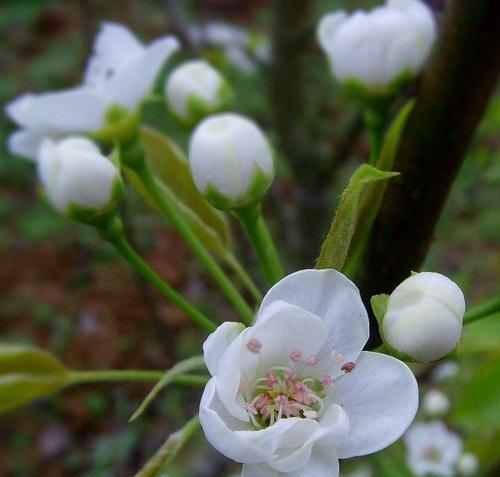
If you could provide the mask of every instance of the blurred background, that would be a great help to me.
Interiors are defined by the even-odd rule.
[[[368,142],[362,127],[359,104],[344,96],[333,82],[322,54],[313,41],[304,45],[304,61],[301,76],[306,105],[295,128],[286,124],[287,109],[276,103],[276,89],[286,88],[286,77],[277,78],[272,69],[271,41],[278,33],[271,0],[1,0],[0,5],[0,102],[2,106],[20,93],[65,88],[79,83],[94,36],[103,20],[123,23],[146,42],[170,32],[182,39],[185,48],[158,78],[157,93],[144,104],[144,120],[176,137],[181,144],[186,144],[186,133],[167,116],[161,96],[163,80],[176,62],[201,55],[222,70],[237,93],[235,109],[253,117],[267,130],[280,153],[279,176],[267,201],[266,212],[291,270],[310,265],[350,173],[368,154]],[[0,340],[33,344],[53,351],[67,366],[77,369],[136,368],[165,369],[184,357],[198,354],[204,335],[146,285],[90,229],[58,217],[39,197],[34,164],[7,153],[4,140],[15,127],[2,113],[0,121]],[[143,384],[102,385],[83,385],[0,417],[0,476],[5,477],[41,476],[118,477],[132,476],[172,431],[196,413],[201,390],[174,387],[163,393],[143,417],[130,425],[126,420],[151,387]],[[446,274],[459,283],[472,306],[498,291],[500,218],[498,211],[500,174],[500,94],[491,101],[448,202],[437,231],[435,243],[424,267]],[[221,298],[185,245],[131,190],[122,210],[134,244],[162,276],[221,321],[235,318],[232,311]],[[199,434],[176,460],[171,476],[223,476],[239,471],[210,448]],[[500,337],[498,325],[483,332],[477,328],[465,342],[473,356],[463,365],[473,370],[483,358],[478,354],[495,345],[492,336]],[[324,12],[339,7],[354,8],[372,5],[373,1],[318,1],[308,14],[313,26]],[[252,273],[254,265],[245,242],[235,229],[240,256]],[[330,211],[319,221],[306,212],[317,209]],[[283,127],[292,132],[288,146],[280,143]],[[444,2],[431,1],[438,15]],[[297,156],[286,163],[283,157]]]

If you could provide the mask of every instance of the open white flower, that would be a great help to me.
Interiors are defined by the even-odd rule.
[[[38,162],[38,174],[49,201],[56,210],[77,220],[89,222],[113,210],[116,206],[122,194],[122,183],[119,171],[109,159],[101,154],[96,145],[86,138],[74,136],[57,142],[45,138],[40,147]]]
[[[421,71],[429,55],[436,36],[436,25],[431,11],[421,0],[388,0],[385,5],[366,12],[358,10],[349,15],[344,10],[328,14],[319,22],[318,31],[319,43],[327,56],[334,76],[342,83],[357,89],[363,89],[370,94],[377,95],[391,94],[397,90],[398,83],[413,77]]]
[[[422,362],[434,361],[445,356],[455,349],[461,336],[465,309],[465,301],[463,293],[457,284],[442,274],[431,272],[422,272],[411,276],[398,285],[389,297],[382,327],[385,340],[391,347],[415,360]]]
[[[401,436],[413,419],[418,405],[418,390],[416,380],[407,366],[395,358],[381,354],[361,351],[369,336],[368,318],[356,286],[342,274],[334,270],[305,270],[289,275],[272,287],[263,300],[254,326],[241,330],[241,323],[223,323],[204,343],[205,360],[212,377],[205,389],[200,406],[200,420],[207,438],[215,448],[228,457],[243,464],[243,477],[336,477],[338,473],[338,459],[373,453],[389,445]]]
[[[454,475],[456,466],[462,451],[462,441],[459,436],[449,431],[443,422],[439,421],[435,421],[428,423],[415,424],[408,430],[404,437],[407,448],[407,462],[411,470],[418,476],[434,475],[446,477]]]
[[[11,152],[35,159],[42,139],[46,137],[56,138],[69,133],[95,133],[135,111],[139,103],[151,88],[154,80],[163,64],[178,48],[178,41],[170,35],[156,40],[146,46],[142,45],[128,29],[116,23],[105,23],[94,41],[94,52],[88,63],[82,85],[65,90],[36,94],[28,93],[17,98],[7,105],[6,112],[22,129],[9,136],[8,147]]]

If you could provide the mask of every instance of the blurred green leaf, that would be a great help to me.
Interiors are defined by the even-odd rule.
[[[326,238],[322,245],[319,257],[316,264],[316,269],[333,268],[341,271],[348,254],[352,238],[355,232],[359,212],[360,200],[368,185],[374,182],[386,180],[399,174],[394,172],[382,171],[368,164],[362,164],[354,173],[351,178],[347,187],[342,194],[336,213]]]
[[[35,399],[49,395],[61,389],[67,383],[68,372],[58,360],[47,352],[34,348],[23,346],[7,344],[0,344],[0,413],[13,409]]]
[[[488,352],[495,352],[499,351],[500,345],[500,312],[481,320],[465,325],[463,333],[457,351],[457,355],[463,355],[478,354]]]
[[[197,190],[193,180],[187,159],[181,150],[168,138],[148,127],[142,127],[141,132],[141,141],[149,164],[170,200],[174,202],[200,240],[212,251],[219,254],[226,253],[231,241],[229,225],[224,215],[209,204]],[[157,208],[153,198],[142,186],[136,175],[128,169],[127,173],[129,178],[138,191],[153,207]]]
[[[464,389],[455,406],[452,415],[452,419],[454,423],[463,427],[469,432],[484,430],[494,431],[500,429],[500,355],[496,355],[489,360],[486,364],[479,368],[471,380]]]

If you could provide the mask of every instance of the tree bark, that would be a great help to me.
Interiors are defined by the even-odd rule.
[[[485,108],[497,82],[500,69],[500,29],[497,22],[500,17],[500,0],[452,0],[445,14],[442,34],[428,68],[424,74],[417,93],[417,104],[409,119],[402,136],[395,167],[401,173],[401,177],[390,182],[380,214],[374,227],[365,259],[365,267],[360,276],[360,285],[366,302],[375,293],[389,293],[414,270],[420,267],[431,245],[436,224]],[[372,332],[371,346],[379,343],[376,324]]]

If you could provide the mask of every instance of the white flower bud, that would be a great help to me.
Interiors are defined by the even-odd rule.
[[[383,321],[383,333],[385,340],[389,346],[417,361],[428,362],[442,358],[452,351],[456,346],[461,336],[465,306],[464,294],[455,283],[441,274],[430,272],[416,273],[405,280],[393,291],[388,300],[387,308]]]
[[[272,181],[274,173],[273,158],[273,153],[266,137],[254,122],[240,115],[232,113],[227,113],[212,116],[204,120],[196,129],[191,138],[189,148],[189,160],[196,187],[214,207],[221,209],[233,209],[252,205],[260,201]]]
[[[40,180],[46,192],[49,201],[56,210],[77,220],[84,222],[91,222],[96,218],[114,209],[122,195],[122,183],[119,171],[109,159],[102,155],[96,145],[86,138],[74,136],[57,142],[47,139],[43,140],[39,150],[38,159],[38,172]]]
[[[228,105],[231,94],[230,87],[221,74],[206,62],[201,60],[187,62],[175,69],[168,79],[165,85],[165,93],[169,107],[178,119],[187,124],[194,124],[206,116],[222,110]]]
[[[447,413],[450,407],[450,401],[448,397],[442,392],[438,390],[431,390],[424,396],[423,401],[423,409],[426,414],[430,416],[438,416],[443,415]]]
[[[401,86],[421,71],[429,55],[436,37],[436,25],[431,11],[421,0],[388,0],[385,5],[376,8],[368,12],[357,11],[349,15],[343,11],[327,14],[318,24],[318,40],[328,59],[333,73],[336,79],[352,90],[362,94],[375,95],[390,95],[398,92]]]
[[[468,476],[473,475],[477,473],[479,469],[479,464],[478,460],[475,455],[469,452],[465,452],[460,458],[457,465],[458,470],[461,475]]]

